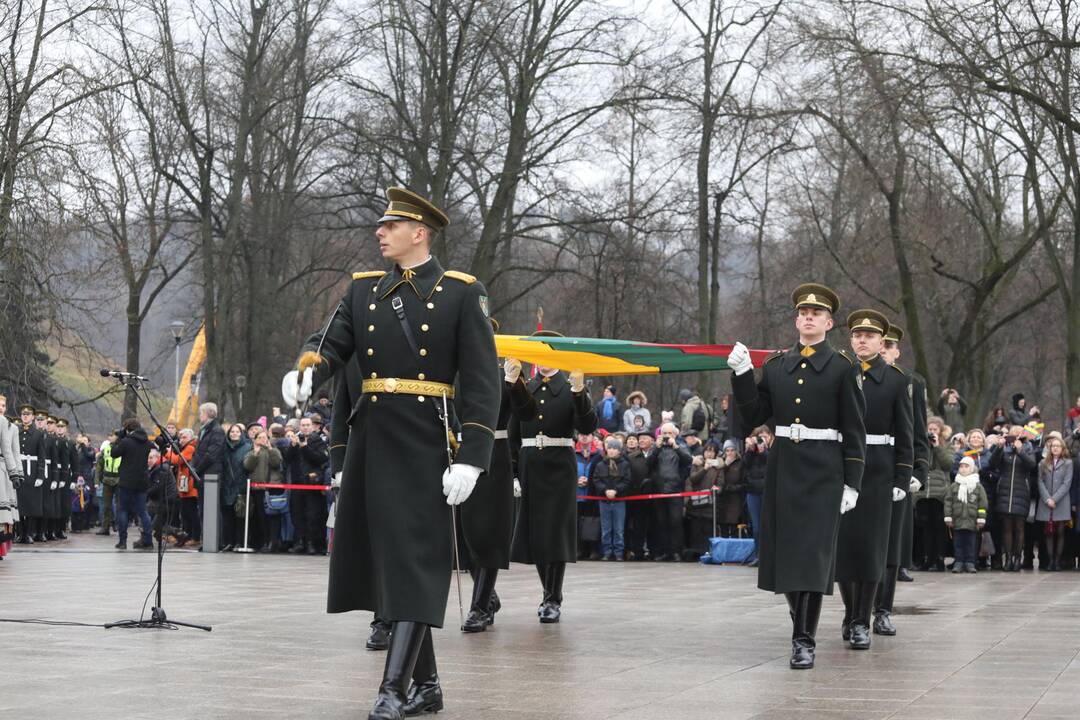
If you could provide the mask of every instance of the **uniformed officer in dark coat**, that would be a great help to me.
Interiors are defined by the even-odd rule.
[[[838,543],[836,578],[845,607],[841,636],[854,649],[868,649],[870,645],[870,622],[878,586],[885,572],[890,526],[894,502],[905,498],[912,473],[912,409],[908,378],[902,371],[888,364],[881,355],[884,335],[888,328],[888,321],[881,313],[871,310],[857,310],[847,317],[852,349],[859,363],[865,400],[866,462],[857,506],[841,518]]]
[[[516,384],[512,389],[511,398],[514,409],[508,430],[522,492],[512,550],[512,561],[536,565],[544,591],[538,613],[541,623],[557,623],[561,616],[562,588],[566,563],[577,561],[577,464],[574,453],[574,433],[591,433],[597,428],[597,417],[584,383],[583,372],[575,371],[568,376],[555,368],[538,367],[536,376],[523,386]],[[544,330],[534,335],[560,336],[555,332]]]
[[[17,493],[20,513],[20,528],[17,542],[21,544],[32,544],[43,515],[43,489],[45,478],[43,458],[44,450],[43,434],[35,426],[35,410],[32,405],[24,404],[19,407],[20,414],[19,437],[24,479]]]
[[[891,636],[896,634],[896,629],[891,620],[897,580],[902,569],[912,565],[913,524],[913,493],[917,493],[927,481],[931,448],[929,443],[927,429],[927,405],[926,382],[919,374],[909,370],[904,370],[910,382],[913,411],[913,448],[914,454],[913,471],[909,483],[907,496],[901,500],[893,503],[885,574],[879,588],[874,611],[873,633]],[[903,329],[891,323],[885,337],[885,348],[882,354],[885,361],[895,366],[900,354],[899,344],[904,334]]]
[[[45,482],[43,486],[43,517],[39,528],[39,532],[34,539],[39,542],[56,540],[53,529],[59,516],[58,511],[57,498],[59,471],[59,456],[55,433],[55,418],[45,413],[39,413],[36,418],[37,428],[43,433],[43,457],[45,476]]]
[[[329,450],[332,478],[332,487],[340,488],[350,428],[349,423],[350,413],[362,397],[362,379],[358,356],[354,354],[345,367],[338,370],[334,376],[334,392],[333,405],[339,410],[331,415],[330,426],[330,446]],[[388,649],[391,623],[376,615],[370,624],[368,636],[365,645],[368,650],[382,651]],[[334,509],[336,517],[339,504],[335,503]],[[335,533],[337,528],[337,521],[335,517]]]
[[[56,424],[56,430],[60,471],[60,476],[58,488],[59,517],[54,533],[57,539],[67,540],[66,530],[70,521],[72,509],[71,497],[75,479],[78,462],[75,443],[68,435],[69,422],[63,418],[58,418]]]
[[[514,521],[514,472],[508,438],[508,428],[513,412],[511,397],[512,391],[522,397],[526,391],[521,374],[521,363],[514,358],[505,359],[503,370],[504,377],[499,415],[490,467],[483,483],[479,484],[468,500],[461,505],[460,515],[463,539],[470,557],[470,569],[474,582],[470,611],[462,628],[465,633],[481,632],[494,623],[494,615],[502,605],[494,590],[499,570],[509,568]],[[519,408],[517,417],[520,421],[529,408]]]
[[[311,391],[356,355],[361,369],[363,396],[352,410],[330,566],[328,609],[331,613],[367,609],[393,623],[383,680],[370,719],[401,718],[408,712],[432,712],[443,707],[429,627],[442,627],[452,570],[451,505],[463,503],[490,462],[499,407],[500,381],[485,288],[470,275],[444,270],[429,251],[434,234],[449,224],[448,216],[425,199],[401,187],[387,190],[389,203],[376,232],[383,258],[396,263],[389,272],[358,272],[323,333],[310,338],[295,370],[282,385],[287,405],[308,399]],[[461,439],[452,465],[448,465],[448,436],[443,410],[455,397],[456,378]],[[415,683],[406,697],[410,676]]]
[[[800,343],[765,360],[760,382],[755,384],[749,352],[743,344],[737,342],[727,361],[734,372],[732,383],[740,414],[749,427],[775,422],[776,440],[768,456],[759,548],[758,588],[785,594],[793,620],[793,646],[790,666],[797,669],[814,667],[816,629],[823,595],[832,593],[839,515],[855,506],[864,471],[865,437],[860,370],[846,352],[834,350],[825,338],[840,303],[835,293],[823,285],[805,284],[796,288],[791,298],[797,311],[795,323]]]

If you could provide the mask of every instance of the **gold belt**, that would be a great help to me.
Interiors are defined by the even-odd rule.
[[[362,392],[367,393],[374,393],[407,394],[423,396],[441,396],[445,393],[448,398],[455,398],[455,388],[451,385],[444,383],[411,379],[385,378],[383,379],[365,379],[362,383]]]

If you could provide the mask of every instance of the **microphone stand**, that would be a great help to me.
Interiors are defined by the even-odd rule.
[[[211,626],[180,621],[167,618],[162,601],[163,556],[165,551],[164,525],[158,539],[156,577],[155,583],[156,589],[155,604],[152,608],[150,619],[129,619],[106,624],[105,629],[115,628],[174,629],[180,626],[203,630],[208,632],[212,630]],[[190,473],[193,482],[201,482],[201,478],[183,455],[176,439],[167,432],[153,412],[149,396],[143,381],[136,377],[118,378],[120,384],[130,387],[161,435],[167,439],[170,447]],[[167,513],[169,503],[164,503]],[[141,396],[139,390],[143,392]]]

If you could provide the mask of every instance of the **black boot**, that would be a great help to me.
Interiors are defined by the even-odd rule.
[[[399,621],[392,624],[390,644],[378,697],[367,720],[401,720],[405,718],[406,690],[413,673],[422,644],[429,627],[417,622]]]
[[[368,650],[374,650],[379,651],[388,649],[391,627],[391,623],[376,616],[370,625],[369,635],[365,645]]]
[[[880,635],[891,636],[896,635],[896,629],[891,620],[896,587],[898,578],[897,567],[886,567],[886,572],[883,583],[879,585],[874,611],[873,632]]]
[[[406,716],[412,716],[440,712],[443,708],[443,697],[437,671],[430,628],[425,632],[412,676],[413,683],[409,691],[404,709]]]
[[[548,598],[544,606],[544,611],[540,616],[540,622],[545,624],[556,623],[560,621],[562,596],[562,587],[566,564],[565,562],[553,562],[548,565],[547,582]]]
[[[812,592],[793,593],[794,599],[792,648],[790,663],[791,669],[810,669],[814,666],[816,643],[816,631],[822,603],[822,593]]]
[[[841,628],[842,640],[846,642],[850,640],[850,627],[853,615],[854,607],[854,595],[852,589],[853,584],[848,582],[838,582],[837,584],[844,606],[844,614]]]
[[[541,582],[543,591],[542,600],[537,611],[538,616],[543,615],[550,599],[550,595],[548,579],[548,565],[544,564],[536,564],[536,568]]]
[[[855,584],[854,593],[854,609],[851,626],[850,645],[852,649],[869,649],[871,643],[870,630],[870,618],[872,611],[878,583],[869,583],[863,582]]]
[[[907,569],[903,567],[899,567],[897,573],[897,580],[903,582],[913,582],[914,580],[913,576],[909,573]]]
[[[461,630],[467,633],[484,632],[486,628],[494,623],[494,616],[490,609],[492,595],[494,591],[494,586],[498,573],[498,568],[481,568],[475,573],[471,609]]]

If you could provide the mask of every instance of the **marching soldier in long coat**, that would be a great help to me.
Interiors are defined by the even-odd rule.
[[[65,419],[57,418],[56,429],[58,452],[60,463],[60,478],[58,487],[59,517],[54,533],[57,539],[66,540],[66,529],[70,520],[72,510],[71,499],[78,463],[75,444],[68,435],[69,422]]]
[[[287,375],[282,387],[287,405],[308,399],[311,391],[356,355],[361,369],[363,396],[351,413],[329,578],[328,612],[368,610],[393,623],[380,693],[368,719],[401,718],[408,713],[435,712],[444,705],[429,628],[442,627],[452,570],[451,506],[465,501],[490,464],[501,386],[485,288],[470,275],[444,270],[429,251],[434,235],[449,223],[448,216],[425,199],[401,187],[387,190],[389,204],[375,232],[384,258],[395,263],[389,272],[358,272],[323,333],[308,340],[295,371]],[[443,411],[458,394],[461,437],[452,465],[448,459],[449,436]],[[406,696],[410,676],[414,685]]]
[[[891,618],[899,569],[912,566],[913,522],[913,493],[917,493],[926,482],[929,470],[930,448],[927,430],[927,405],[926,382],[919,374],[909,370],[904,370],[910,382],[913,411],[913,431],[914,465],[906,497],[893,503],[886,568],[875,603],[873,629],[876,634],[891,636],[897,633]],[[895,366],[900,354],[899,344],[904,335],[903,329],[891,323],[885,337],[885,348],[882,355],[886,362]]]
[[[362,379],[358,356],[354,354],[344,368],[338,370],[334,377],[334,407],[338,410],[331,415],[330,430],[330,459],[333,487],[340,488],[350,430],[349,421],[353,409],[363,396]],[[368,637],[364,646],[370,650],[379,651],[388,649],[391,623],[376,615],[370,624]],[[337,502],[334,509],[336,514],[340,506]],[[339,526],[335,517],[335,532]]]
[[[38,533],[33,539],[38,542],[51,541],[56,539],[53,530],[55,523],[58,518],[58,509],[57,496],[59,472],[59,460],[58,449],[55,434],[55,419],[47,414],[39,412],[36,418],[37,429],[43,433],[43,458],[45,477],[45,482],[43,486],[43,514]]]
[[[44,452],[43,434],[35,426],[35,410],[32,405],[24,404],[19,407],[20,414],[19,439],[24,479],[17,493],[20,511],[20,528],[17,542],[21,544],[32,544],[43,515],[43,487],[45,483],[44,464],[41,459]]]
[[[513,412],[511,394],[521,397],[527,392],[521,374],[521,362],[509,357],[503,365],[504,381],[491,461],[485,482],[480,484],[466,502],[462,504],[460,517],[463,538],[470,556],[470,569],[474,582],[470,611],[461,630],[467,633],[484,632],[494,621],[494,615],[502,605],[494,591],[499,570],[509,568],[514,518],[514,472],[508,438],[508,428]],[[522,414],[534,406],[529,404],[528,408],[518,408],[517,419],[530,419]]]
[[[558,623],[561,616],[562,589],[566,563],[577,561],[577,465],[574,453],[574,432],[591,433],[596,429],[598,420],[585,386],[583,372],[575,371],[568,376],[557,369],[538,366],[536,376],[523,386],[516,383],[511,389],[513,412],[508,430],[512,452],[516,451],[518,475],[522,492],[512,550],[512,561],[536,565],[543,589],[543,598],[537,612],[541,623]],[[534,333],[541,336],[560,336],[547,330]]]
[[[879,584],[884,575],[894,501],[904,500],[912,473],[912,405],[907,376],[897,368],[889,365],[881,355],[884,335],[889,329],[887,318],[874,310],[856,310],[848,318],[852,349],[859,363],[865,400],[866,462],[857,506],[841,518],[838,544],[836,578],[845,607],[841,636],[854,649],[868,649],[871,643],[870,620]]]
[[[762,535],[759,545],[758,588],[786,595],[793,622],[791,667],[798,670],[814,667],[817,627],[823,595],[832,593],[837,535],[840,515],[856,506],[864,468],[865,442],[861,372],[847,352],[834,350],[826,339],[840,302],[833,290],[815,283],[797,286],[792,296],[800,342],[788,350],[773,354],[764,363],[760,382],[755,384],[749,352],[743,344],[737,342],[727,360],[733,372],[732,385],[741,416],[750,427],[775,422],[776,441],[769,454],[762,512]]]

